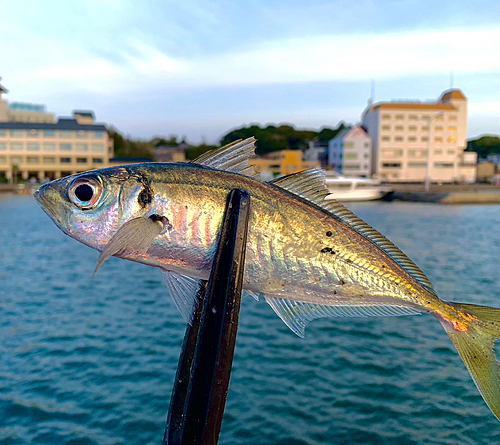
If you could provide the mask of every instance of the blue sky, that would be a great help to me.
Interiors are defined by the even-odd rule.
[[[373,78],[375,83],[375,101],[398,99],[435,100],[449,85],[452,71],[454,86],[462,89],[469,100],[469,136],[500,132],[500,1],[431,1],[427,0],[367,1],[182,0],[146,1],[111,0],[49,1],[5,1],[1,3],[0,30],[0,74],[3,85],[9,89],[8,100],[47,104],[48,110],[66,116],[75,108],[93,108],[99,120],[111,124],[132,137],[149,138],[156,135],[185,135],[190,142],[215,142],[230,129],[252,123],[290,123],[300,128],[335,126],[341,121],[356,123],[366,105]]]

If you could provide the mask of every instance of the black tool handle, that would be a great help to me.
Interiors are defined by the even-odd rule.
[[[192,325],[186,331],[169,410],[163,445],[217,445],[227,396],[234,354],[240,307],[250,201],[248,192],[236,189],[230,192],[218,240],[216,255],[205,292],[200,291],[201,300]]]

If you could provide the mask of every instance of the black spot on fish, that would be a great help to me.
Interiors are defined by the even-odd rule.
[[[144,188],[140,193],[138,197],[138,201],[141,206],[144,207],[152,202],[152,198],[153,198],[151,189],[148,187],[149,188]]]
[[[326,248],[320,249],[322,250],[319,252],[324,253],[332,252],[332,248],[328,247],[324,247]]]
[[[337,294],[337,291],[335,290],[334,289],[333,294]]]
[[[352,260],[348,259],[346,259],[347,264],[348,263],[352,263]]]
[[[327,231],[326,234],[327,237],[331,237],[332,236],[332,232],[331,231]]]
[[[339,283],[340,285],[344,285],[347,283],[342,279],[341,278]]]
[[[150,217],[148,218],[154,222],[159,222],[163,224],[164,230],[171,230],[172,228],[172,226],[169,220],[164,216],[156,214],[154,214],[149,216]]]
[[[333,255],[337,254],[336,253],[333,249],[330,253]]]

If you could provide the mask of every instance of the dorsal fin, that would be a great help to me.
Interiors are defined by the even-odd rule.
[[[277,186],[295,194],[321,207],[351,227],[374,243],[395,261],[421,285],[429,291],[436,294],[432,284],[425,274],[403,252],[384,236],[361,219],[335,199],[330,199],[325,201],[325,197],[331,194],[325,184],[325,172],[320,169],[311,169],[285,176],[271,181],[271,183]]]
[[[255,158],[255,145],[256,139],[252,137],[244,140],[239,140],[231,143],[220,148],[209,151],[199,156],[191,162],[197,164],[217,169],[240,174],[260,180],[260,174],[255,170],[254,166],[247,163],[250,159]]]

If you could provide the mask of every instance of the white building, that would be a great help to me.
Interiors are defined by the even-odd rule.
[[[350,176],[359,176],[370,177],[372,173],[372,146],[371,139],[362,127],[358,125],[351,129],[345,129],[338,133],[333,139],[329,141],[328,152],[328,165],[340,173]]]
[[[451,89],[443,93],[437,101],[429,102],[409,102],[395,101],[370,104],[363,114],[362,119],[363,124],[371,138],[373,146],[372,168],[375,176],[382,180],[397,182],[423,182],[428,172],[432,182],[475,181],[475,170],[471,159],[464,159],[463,153],[467,146],[467,99],[459,89]]]

